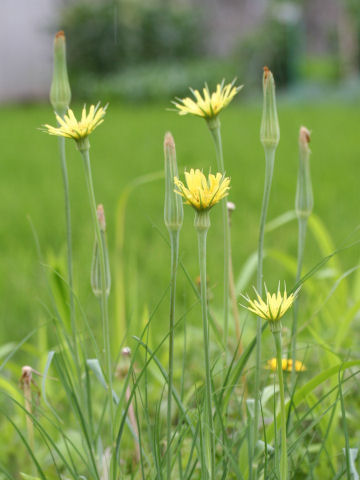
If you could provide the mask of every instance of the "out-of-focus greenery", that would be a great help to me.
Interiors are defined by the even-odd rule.
[[[338,60],[334,57],[330,56],[316,56],[304,58],[301,62],[299,70],[302,78],[304,78],[308,81],[318,82],[323,84],[326,83],[333,83],[334,81],[339,79],[340,72],[339,71],[339,64]]]
[[[93,75],[102,77],[108,73],[121,71],[130,66],[146,63],[175,61],[197,57],[203,49],[201,21],[198,12],[192,8],[156,1],[145,2],[104,0],[96,3],[82,1],[68,6],[63,10],[60,24],[67,36],[69,70],[75,78],[79,75]]]
[[[18,341],[40,323],[48,320],[46,309],[47,294],[28,217],[32,222],[39,238],[45,264],[55,257],[60,257],[59,264],[64,263],[65,247],[65,231],[61,174],[56,138],[48,136],[37,130],[41,124],[54,122],[50,107],[46,106],[3,108],[1,117],[2,173],[0,180],[3,199],[0,244],[2,255],[0,266],[0,286],[3,298],[0,309],[2,323],[1,342]],[[311,147],[313,152],[311,160],[316,212],[323,219],[336,243],[340,244],[359,225],[358,202],[358,179],[360,175],[357,125],[359,105],[326,105],[286,107],[280,104],[279,111],[281,138],[276,163],[269,215],[269,219],[293,208],[297,173],[297,139],[299,126],[303,124],[313,131]],[[176,140],[180,173],[186,167],[217,168],[210,136],[202,119],[182,117],[166,110],[171,104],[132,106],[110,104],[104,124],[91,137],[91,151],[97,201],[104,204],[107,217],[109,247],[113,261],[116,207],[119,196],[130,181],[142,174],[163,170],[162,142],[165,131],[171,130]],[[233,246],[234,270],[236,276],[256,245],[263,184],[264,159],[259,139],[261,108],[260,101],[254,106],[231,106],[222,115],[224,152],[227,173],[232,179],[230,198],[238,207],[233,215]],[[157,229],[166,233],[163,223],[163,182],[157,181],[134,190],[130,198],[126,219],[125,243],[127,264],[127,284],[136,280],[137,288],[128,293],[135,300],[139,314],[145,306],[151,310],[168,284],[169,264],[158,260],[166,255],[166,247]],[[73,142],[68,140],[67,146],[71,193],[76,286],[81,302],[90,311],[96,311],[96,304],[91,291],[89,278],[93,244],[93,234],[81,160]],[[215,303],[221,302],[222,294],[215,275],[221,255],[221,218],[214,208],[209,239],[209,279]],[[196,241],[191,210],[186,210],[184,232],[181,236],[181,254],[194,280],[198,274]],[[277,247],[295,255],[297,238],[296,226],[294,222],[267,236],[267,247]],[[265,266],[268,284],[287,275],[268,259]],[[321,256],[308,236],[305,263],[309,269]],[[346,265],[354,266],[358,260],[356,248],[342,255]],[[179,302],[183,301],[183,280],[179,279]],[[130,314],[135,315],[132,300],[128,300]],[[163,319],[166,325],[167,311],[165,307]],[[288,277],[288,285],[294,280]]]
[[[98,98],[119,99],[126,102],[170,100],[177,96],[189,96],[189,86],[201,89],[204,85],[204,78],[206,78],[209,85],[214,87],[223,77],[230,81],[236,77],[241,79],[240,66],[236,63],[228,60],[210,59],[202,60],[188,60],[173,62],[145,64],[129,67],[120,72],[111,74],[104,78],[100,78],[96,76],[83,76],[82,84],[84,87],[81,93],[82,97],[87,99]]]
[[[0,139],[2,146],[2,173],[0,184],[3,195],[0,246],[2,254],[0,265],[1,311],[0,362],[12,355],[1,375],[0,410],[11,417],[9,422],[4,414],[1,421],[3,447],[0,453],[0,468],[4,465],[15,479],[20,471],[34,473],[27,451],[10,422],[14,422],[24,438],[28,438],[24,412],[9,401],[8,394],[23,405],[23,394],[18,387],[22,364],[44,373],[49,351],[56,351],[54,363],[60,357],[48,289],[41,272],[47,271],[62,319],[66,322],[66,288],[53,269],[66,279],[63,195],[57,140],[36,130],[42,124],[55,122],[50,107],[46,106],[4,108],[0,117]],[[114,254],[116,229],[119,225],[118,199],[132,183],[126,211],[124,252],[125,323],[128,328],[121,331],[132,350],[150,315],[155,311],[146,341],[153,350],[168,331],[168,295],[170,254],[163,219],[164,182],[161,178],[135,186],[136,177],[163,170],[163,138],[165,130],[172,130],[176,143],[180,174],[187,168],[217,169],[211,136],[203,120],[166,111],[165,104],[133,106],[112,103],[109,108],[104,123],[91,136],[91,154],[97,202],[105,204],[112,276],[119,265]],[[331,471],[341,469],[344,440],[344,424],[336,391],[328,398],[329,392],[337,388],[339,369],[349,357],[356,359],[360,281],[358,265],[359,247],[358,243],[334,258],[303,285],[299,315],[300,337],[298,354],[308,368],[298,379],[296,396],[297,410],[289,436],[292,468],[299,479],[314,468],[314,478],[332,478]],[[281,141],[277,152],[269,214],[269,221],[294,208],[298,163],[298,130],[302,123],[312,130],[311,163],[316,215],[311,218],[305,252],[304,273],[337,247],[351,244],[358,236],[358,182],[359,174],[357,121],[359,105],[305,105],[292,107],[279,103]],[[264,155],[259,140],[261,94],[256,105],[231,105],[221,116],[226,172],[231,178],[230,200],[237,204],[232,216],[232,245],[234,272],[239,294],[251,289],[255,272],[244,274],[245,263],[254,262],[264,177]],[[101,327],[99,307],[90,287],[90,269],[94,237],[81,159],[73,140],[68,140],[67,147],[72,211],[75,283],[79,340],[86,331],[83,320],[85,315],[96,337]],[[174,376],[177,386],[184,380],[184,401],[191,417],[196,419],[196,390],[203,379],[203,366],[200,360],[202,339],[199,303],[184,272],[179,268],[177,282],[177,312],[182,322],[176,331]],[[50,403],[60,418],[60,428],[80,450],[85,444],[71,404],[72,392],[67,396],[60,380],[61,368],[47,376],[47,398],[32,384],[35,418],[44,425],[50,440],[66,451],[61,433],[47,417],[51,412]],[[293,286],[296,269],[297,221],[290,221],[266,233],[264,273],[268,289],[276,289],[279,279],[285,279],[289,289]],[[220,318],[222,299],[221,270],[223,258],[221,209],[213,209],[208,237],[208,265],[209,307],[216,320]],[[243,395],[229,387],[239,383],[230,374],[228,388],[215,388],[229,403],[229,439],[237,447],[249,428],[240,409]],[[193,225],[193,211],[187,207],[180,239],[180,257],[193,281],[198,275],[197,241]],[[164,409],[162,380],[154,366],[150,364],[143,409],[145,420],[151,422]],[[358,398],[354,381],[343,384],[350,445],[356,445],[359,420]],[[261,375],[264,381],[263,410],[269,446],[273,443],[273,401],[274,381],[271,373],[264,368]],[[54,458],[48,453],[45,441],[36,433],[36,456],[49,479],[59,477]],[[104,389],[94,370],[91,375],[91,419],[102,418]],[[127,431],[121,444],[122,468],[131,472],[138,467],[133,461],[133,438]],[[242,309],[243,345],[247,348],[255,333],[256,321]],[[120,323],[115,315],[116,287],[114,282],[110,298],[110,321],[113,333]],[[263,335],[263,362],[274,356],[268,328]],[[126,364],[121,360],[113,386],[116,392],[122,392]],[[248,456],[243,449],[234,453],[240,472],[248,469]],[[230,321],[230,355],[236,350],[234,321]],[[291,318],[284,320],[284,340],[289,345]],[[252,358],[246,364],[249,392],[252,387]],[[40,263],[29,218],[36,232],[42,254]],[[167,365],[166,344],[157,353],[162,365]],[[16,343],[34,330],[34,334],[17,352]],[[153,436],[141,435],[143,444],[149,452]],[[143,364],[141,353],[136,359],[136,376]],[[213,355],[218,351],[214,328],[212,332]],[[79,472],[86,471],[86,461],[78,461]],[[186,457],[190,447],[186,439],[182,453]],[[231,366],[236,371],[243,364],[240,359]],[[321,218],[329,231],[328,236],[317,216]],[[198,466],[193,478],[202,478]],[[185,323],[187,334],[185,343],[182,328]],[[214,379],[221,382],[221,376],[215,371]],[[359,359],[347,365],[357,367]],[[39,385],[43,381],[36,376],[34,380]],[[163,444],[159,436],[157,449]]]
[[[253,30],[246,36],[240,40],[236,55],[241,59],[246,62],[246,83],[256,78],[256,74],[265,64],[273,71],[277,73],[277,86],[286,85],[293,82],[298,73],[298,70],[302,47],[302,33],[300,23],[298,17],[299,12],[294,5],[292,10],[288,11],[275,11],[270,10],[263,23]],[[282,4],[278,4],[279,9]]]

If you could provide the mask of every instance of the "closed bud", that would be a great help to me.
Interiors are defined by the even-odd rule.
[[[53,74],[52,82],[50,92],[50,101],[52,106],[57,114],[62,117],[68,109],[71,101],[71,91],[68,77],[66,61],[66,45],[65,36],[63,31],[59,31],[56,35],[54,41],[54,51]]]
[[[181,229],[183,222],[183,203],[181,197],[174,192],[175,187],[174,182],[174,177],[178,177],[178,170],[177,166],[175,145],[174,140],[170,132],[166,132],[164,140],[165,172],[165,194],[164,217],[165,224],[169,232],[174,231],[178,231]]]
[[[109,258],[105,232],[106,226],[104,210],[103,206],[100,204],[97,208],[97,216],[99,224],[101,236],[102,247],[104,252],[105,266],[105,291],[107,296],[109,295],[111,286],[111,280]],[[102,293],[102,283],[101,272],[100,253],[97,238],[95,238],[93,256],[91,270],[91,285],[93,292],[96,297],[101,297]]]
[[[100,228],[101,231],[104,232],[106,231],[106,223],[105,219],[104,208],[102,204],[99,204],[97,208],[97,216]]]
[[[131,351],[130,347],[124,347],[121,352],[122,356],[125,357],[130,357],[131,355]]]
[[[296,214],[298,218],[308,218],[312,212],[314,203],[310,170],[310,164],[309,160],[311,151],[309,147],[310,137],[310,131],[305,127],[301,127],[299,135],[299,165],[296,196],[295,205]]]
[[[267,67],[264,67],[263,80],[263,108],[260,135],[260,140],[264,147],[271,147],[276,148],[280,139],[280,131],[276,106],[275,85],[273,74]]]

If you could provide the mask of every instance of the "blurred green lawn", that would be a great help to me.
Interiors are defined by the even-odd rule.
[[[0,342],[18,341],[34,327],[48,319],[46,309],[47,296],[29,218],[37,233],[43,254],[65,255],[65,240],[62,181],[56,139],[38,131],[40,124],[54,122],[50,107],[34,106],[2,107],[0,118],[1,152],[1,167],[0,188],[2,193],[0,249],[1,325]],[[360,168],[359,143],[359,105],[335,105],[295,106],[279,105],[281,139],[276,160],[269,219],[293,208],[297,173],[297,138],[300,125],[305,125],[312,130],[312,173],[316,213],[322,218],[338,245],[359,225],[359,190]],[[162,141],[165,131],[170,130],[175,138],[180,169],[195,167],[216,170],[214,150],[204,120],[196,118],[184,118],[166,110],[166,104],[144,106],[112,105],[108,109],[105,122],[91,137],[91,155],[97,201],[104,204],[107,218],[109,248],[113,253],[114,244],[116,204],[123,189],[134,177],[163,169]],[[264,161],[262,148],[259,142],[259,126],[261,115],[261,97],[257,105],[232,105],[221,116],[226,170],[233,180],[229,199],[237,204],[233,215],[232,236],[234,271],[238,273],[246,259],[256,248],[264,175]],[[169,251],[157,228],[166,233],[163,224],[163,181],[157,181],[136,189],[130,198],[126,221],[126,285],[128,297],[135,300],[129,303],[128,314],[135,316],[146,306],[151,310],[156,304],[169,282]],[[97,322],[97,309],[89,284],[93,234],[81,160],[73,142],[68,140],[67,147],[71,192],[76,285],[80,300],[93,322]],[[222,245],[220,209],[214,209],[212,215],[213,226],[209,234],[209,284],[214,290],[214,304],[221,304],[221,288],[217,286],[222,268]],[[192,226],[193,212],[186,206],[185,222],[181,235],[181,255],[194,279],[197,275],[197,254],[196,237]],[[296,253],[297,236],[296,222],[292,223],[266,236],[266,246],[281,249],[292,254]],[[271,286],[285,273],[269,259],[265,264],[265,277]],[[305,262],[307,269],[321,257],[309,235]],[[358,262],[359,248],[354,248],[341,257],[345,263],[353,266]],[[165,328],[167,307],[163,307],[156,322]],[[185,280],[180,277],[178,293],[180,300],[186,295]]]

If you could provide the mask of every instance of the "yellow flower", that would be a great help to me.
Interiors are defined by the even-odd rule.
[[[292,370],[292,363],[293,365],[292,359],[288,359],[284,358],[282,360],[282,370],[284,371],[291,372]],[[277,371],[277,359],[275,358],[271,358],[271,359],[267,361],[267,368],[273,371]],[[306,370],[306,368],[302,361],[296,360],[295,363],[295,371],[297,372],[301,372]]]
[[[174,182],[176,187],[175,192],[184,197],[187,202],[184,203],[192,206],[199,211],[206,211],[211,208],[223,198],[228,195],[230,179],[219,173],[215,175],[209,173],[208,180],[200,169],[191,169],[190,172],[185,172],[186,186],[176,177],[174,177]]]
[[[271,322],[275,322],[281,319],[281,318],[293,304],[295,300],[298,290],[288,296],[285,287],[284,292],[282,296],[279,286],[277,293],[270,294],[267,290],[266,293],[266,301],[264,301],[256,290],[254,289],[257,296],[257,300],[251,300],[248,296],[244,297],[249,305],[245,307],[250,311],[254,313],[258,316],[263,318]]]
[[[232,100],[237,93],[241,90],[242,86],[235,86],[234,84],[235,80],[224,87],[224,79],[221,84],[217,84],[216,92],[210,93],[207,83],[203,89],[203,98],[198,90],[190,89],[195,99],[187,97],[183,99],[177,98],[178,102],[173,102],[173,103],[179,111],[180,115],[192,114],[198,116],[208,119],[216,117]]]
[[[68,109],[67,115],[62,118],[56,114],[56,118],[59,124],[59,127],[54,127],[50,125],[44,125],[45,129],[44,131],[52,135],[61,136],[79,141],[83,140],[99,125],[103,122],[103,118],[105,115],[107,107],[99,107],[99,104],[95,106],[91,104],[88,115],[86,112],[85,104],[82,111],[81,121],[77,120],[72,110]]]

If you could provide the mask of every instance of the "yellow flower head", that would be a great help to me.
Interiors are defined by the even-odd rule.
[[[103,122],[107,107],[100,107],[99,104],[95,106],[91,104],[88,115],[86,112],[86,106],[84,105],[82,112],[81,121],[77,120],[72,110],[68,109],[67,115],[62,118],[56,114],[56,118],[59,124],[59,127],[55,127],[46,124],[44,131],[52,135],[61,136],[79,141],[83,140],[99,125]]]
[[[184,197],[186,201],[185,204],[191,205],[193,207],[198,211],[206,211],[211,208],[223,198],[228,195],[230,178],[225,176],[220,173],[216,173],[216,175],[208,174],[208,180],[200,169],[191,169],[190,172],[185,172],[185,177],[187,186],[176,177],[174,177],[174,182],[176,187],[175,192]]]
[[[230,103],[237,93],[241,90],[242,86],[234,86],[235,81],[224,86],[224,79],[221,84],[217,84],[216,92],[210,93],[207,83],[203,89],[203,96],[201,96],[200,91],[189,88],[195,99],[195,100],[189,97],[183,99],[177,98],[177,102],[172,102],[178,110],[180,115],[192,114],[206,119],[210,119],[215,117]]]
[[[291,372],[292,370],[292,366],[293,364],[292,359],[288,359],[284,358],[282,360],[282,370],[284,371]],[[275,358],[271,358],[271,359],[267,361],[267,368],[273,371],[277,371],[277,359]],[[306,370],[306,368],[302,361],[296,360],[295,363],[295,371],[298,372],[302,372]]]
[[[264,301],[256,290],[254,289],[257,296],[257,300],[251,300],[248,296],[244,297],[248,304],[245,308],[254,313],[258,316],[263,318],[271,322],[276,322],[281,319],[281,318],[293,304],[296,298],[298,290],[288,296],[285,287],[283,296],[281,293],[279,287],[277,293],[270,294],[266,288],[266,301]]]

